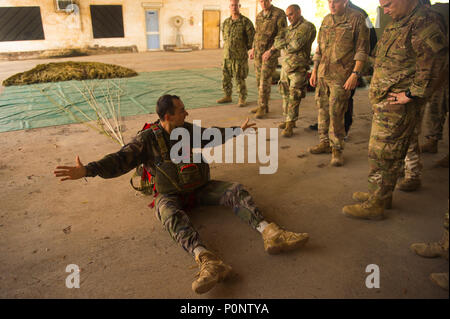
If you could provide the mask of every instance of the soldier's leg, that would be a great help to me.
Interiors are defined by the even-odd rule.
[[[257,54],[255,54],[254,60],[255,78],[258,91],[258,102],[259,100],[259,96],[262,94],[260,90],[261,73],[262,63],[262,56]],[[252,109],[251,111],[252,113],[256,113],[257,112],[259,108],[259,103],[257,107]]]
[[[183,204],[177,195],[162,195],[160,193],[156,199],[155,208],[156,216],[162,223],[164,227],[169,233],[173,240],[178,243],[190,254],[194,255],[194,249],[200,246],[205,247],[205,246],[201,241],[197,232],[192,225],[186,213],[183,209]]]
[[[424,124],[424,128],[425,132],[426,142],[421,148],[422,152],[437,153],[438,149],[438,141],[442,139],[442,134],[444,125],[446,119],[448,98],[446,93],[447,93],[445,88],[442,88],[435,91],[430,98],[425,107]]]
[[[351,94],[351,91],[344,89],[340,83],[334,83],[329,85],[330,89],[329,104],[330,122],[329,129],[329,133],[330,143],[333,149],[342,151],[344,148],[345,126],[344,125],[344,115],[347,109],[348,105],[348,101]]]
[[[351,92],[348,102],[348,106],[344,116],[344,123],[346,136],[347,136],[351,126],[353,122],[353,112],[354,102],[353,98],[356,91],[356,89],[352,89]]]
[[[420,117],[417,123],[412,136],[405,159],[404,164],[404,178],[397,186],[399,190],[406,191],[414,191],[418,189],[421,185],[421,176],[423,165],[422,165],[418,138],[421,133],[422,121],[425,107],[422,104],[420,107]]]
[[[196,191],[197,203],[204,205],[221,205],[232,208],[236,215],[246,222],[254,229],[261,233],[263,237],[265,250],[270,254],[274,254],[295,249],[301,247],[308,241],[309,237],[308,233],[296,233],[283,230],[274,223],[268,223],[264,218],[257,207],[256,207],[250,194],[245,190],[241,184],[221,181],[211,181],[203,187]]]
[[[327,82],[323,78],[319,78],[315,93],[315,99],[316,105],[318,109],[318,122],[319,144],[309,149],[310,153],[315,154],[327,153],[331,153],[331,150],[329,136],[330,117],[329,108],[329,99],[330,89]]]
[[[246,79],[248,75],[249,70],[248,61],[246,60],[237,60],[233,63],[235,64],[234,69],[234,74],[237,86],[237,88],[239,96],[239,103],[242,104],[241,103],[245,104],[247,97],[247,92]],[[244,106],[245,105],[240,105],[240,106]]]
[[[289,103],[289,96],[290,92],[289,87],[289,78],[287,72],[282,68],[280,76],[280,80],[278,84],[279,88],[280,95],[282,96],[282,104],[283,118],[284,124],[287,120],[288,109]],[[284,128],[286,127],[281,127]]]
[[[351,205],[343,207],[343,213],[349,217],[375,219],[379,219],[384,217],[384,207],[386,202],[392,200],[392,195],[399,175],[400,175],[403,162],[415,128],[420,118],[420,109],[418,103],[412,102],[407,107],[404,105],[391,105],[386,100],[373,106],[374,113],[372,123],[371,133],[369,143],[369,166],[370,168],[368,180],[368,200],[361,204]]]
[[[287,116],[286,121],[295,122],[298,120],[299,112],[299,108],[301,101],[306,95],[306,89],[307,83],[306,76],[306,72],[294,72],[289,75],[289,100]]]
[[[259,91],[258,104],[259,110],[256,114],[257,118],[261,118],[269,111],[269,107],[268,107],[270,96],[272,81],[272,75],[276,68],[279,60],[275,57],[271,57],[268,61],[263,61],[261,68],[261,73],[259,85]]]
[[[224,94],[224,96],[216,101],[216,103],[227,103],[232,102],[232,97],[231,99],[232,93],[232,61],[228,59],[224,59],[223,61],[222,70],[222,83]]]
[[[256,229],[259,223],[264,220],[262,215],[254,203],[250,194],[245,190],[241,184],[236,183],[212,180],[204,186],[196,191],[196,199],[199,205],[220,205],[232,208],[235,214],[250,225],[252,228]]]

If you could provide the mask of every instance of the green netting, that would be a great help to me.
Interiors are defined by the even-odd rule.
[[[73,81],[6,87],[0,97],[0,132],[76,123],[80,120],[87,121],[78,110],[79,109],[92,119],[96,119],[96,115],[77,88],[82,89],[86,85],[92,88],[96,98],[101,103],[105,96],[111,95],[107,92],[120,92],[120,116],[154,113],[157,99],[164,94],[174,94],[180,96],[187,109],[199,108],[219,105],[214,102],[222,96],[221,68],[200,69],[163,71],[140,73],[137,77],[121,79]],[[248,92],[248,101],[257,101],[257,88],[254,73],[250,72],[247,82]],[[272,87],[272,99],[281,99],[276,87]],[[69,113],[58,107],[52,101],[63,106]],[[237,104],[237,95],[233,100]],[[76,119],[70,113],[76,114]]]

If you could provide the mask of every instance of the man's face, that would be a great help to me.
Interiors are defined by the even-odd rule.
[[[238,0],[230,0],[230,8],[229,6],[231,14],[239,14],[240,12],[240,5]]]
[[[336,15],[341,15],[344,13],[348,0],[328,0],[329,9],[331,14]]]
[[[296,9],[297,8],[292,7],[288,7],[286,11],[286,14],[290,24],[293,25],[299,21],[301,15],[301,11]]]
[[[269,9],[271,5],[271,0],[259,0],[260,5],[263,10]]]
[[[175,106],[174,113],[173,115],[168,113],[166,115],[166,121],[167,121],[172,124],[173,127],[180,127],[184,125],[185,118],[189,115],[188,114],[182,101],[178,99],[174,98],[173,102]]]
[[[401,18],[406,15],[409,9],[410,1],[412,0],[380,0],[380,5],[383,9],[385,14],[389,15],[393,20],[397,20]]]

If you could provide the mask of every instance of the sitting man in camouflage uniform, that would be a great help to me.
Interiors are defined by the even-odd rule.
[[[240,13],[240,5],[239,0],[230,0],[230,6],[231,16],[224,21],[222,28],[224,47],[224,56],[222,70],[222,83],[225,96],[215,102],[220,103],[227,103],[232,102],[232,79],[235,78],[239,94],[239,107],[244,107],[246,104],[247,93],[246,80],[249,71],[248,60],[248,52],[252,47],[255,31],[254,27],[251,21]]]
[[[292,5],[287,8],[286,12],[290,25],[285,32],[284,36],[278,39],[274,44],[272,49],[285,50],[285,56],[282,65],[281,78],[279,82],[280,92],[283,98],[283,115],[286,119],[279,126],[282,130],[282,136],[290,138],[293,134],[293,129],[298,118],[299,106],[302,98],[306,97],[306,91],[308,83],[307,78],[307,73],[309,69],[310,61],[311,47],[316,35],[316,29],[314,25],[305,19],[301,14],[301,8],[297,5]]]
[[[206,205],[224,205],[232,208],[234,213],[263,235],[264,249],[271,255],[298,248],[306,243],[309,237],[307,233],[295,233],[282,230],[274,223],[268,223],[255,205],[249,193],[238,183],[210,180],[209,165],[205,162],[193,163],[193,130],[200,129],[202,137],[205,129],[196,127],[190,123],[186,123],[185,119],[188,114],[181,99],[174,95],[164,95],[158,100],[156,111],[160,119],[155,123],[151,124],[149,129],[143,130],[128,144],[115,153],[110,154],[98,161],[83,165],[77,156],[75,166],[58,166],[54,172],[56,177],[62,177],[61,181],[99,176],[103,178],[114,178],[126,173],[142,164],[152,175],[157,193],[155,209],[157,216],[174,240],[180,244],[186,251],[193,255],[200,268],[198,279],[193,282],[192,288],[195,293],[206,293],[217,283],[225,279],[231,271],[231,267],[225,264],[210,251],[206,249],[189,219],[186,210],[195,204]],[[190,142],[188,163],[175,163],[170,155],[173,146],[179,144],[180,140],[170,140],[171,132],[177,128],[184,128],[189,132]],[[241,127],[242,131],[256,124],[248,124],[248,119]],[[220,128],[222,135],[222,144],[225,140],[225,128]],[[201,140],[201,147],[205,147],[210,141]]]
[[[345,206],[342,211],[346,216],[367,219],[384,219],[384,208],[392,208],[392,195],[402,169],[402,165],[411,142],[414,138],[416,128],[421,118],[421,114],[427,98],[431,96],[440,80],[441,70],[445,67],[448,50],[448,44],[445,36],[429,11],[419,4],[418,0],[380,0],[380,5],[393,20],[384,30],[381,39],[377,45],[373,76],[370,87],[369,96],[372,107],[374,113],[372,123],[368,154],[369,158],[369,170],[368,184],[369,192],[355,192],[352,198],[363,203]]]

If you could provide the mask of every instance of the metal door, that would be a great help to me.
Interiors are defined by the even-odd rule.
[[[160,49],[160,45],[159,22],[159,11],[155,10],[150,10],[146,11],[146,29],[147,45],[147,49],[150,50],[158,50]]]

